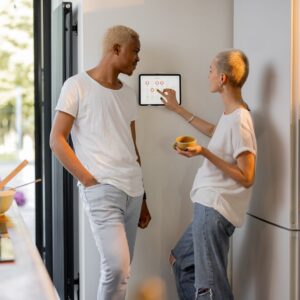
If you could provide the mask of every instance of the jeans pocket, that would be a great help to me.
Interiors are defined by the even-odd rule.
[[[234,232],[235,230],[235,226],[233,225],[229,222],[228,226],[226,228],[227,235],[230,237]]]
[[[219,213],[219,222],[221,223],[224,230],[228,237],[229,237],[234,233],[235,227],[232,223],[227,220],[224,216]]]
[[[93,185],[87,187],[83,186],[83,188],[85,191],[94,189],[100,186],[101,184],[102,183],[97,183]]]
[[[99,183],[96,184],[91,186],[86,187],[82,185],[81,188],[81,196],[85,205],[85,207],[89,209],[90,210],[92,210],[93,207],[99,203],[99,195],[101,195],[101,189],[103,184]]]

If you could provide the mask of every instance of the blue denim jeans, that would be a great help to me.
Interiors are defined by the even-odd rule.
[[[130,274],[130,264],[132,260],[135,241],[142,201],[142,195],[139,197],[131,197],[122,191],[111,185],[107,184],[99,184],[86,188],[80,185],[80,193],[88,216],[95,241],[100,254],[100,278],[97,296],[97,300],[124,300],[125,298],[127,285]]]
[[[177,289],[180,300],[233,300],[233,295],[228,280],[226,271],[228,258],[229,244],[229,237],[234,233],[235,228],[232,224],[213,208],[204,206],[198,203],[194,203],[194,211],[193,220],[171,253],[176,260],[173,266],[173,270],[175,275]]]

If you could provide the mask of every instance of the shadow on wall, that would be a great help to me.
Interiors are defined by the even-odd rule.
[[[270,108],[272,104],[273,92],[276,85],[276,73],[272,65],[267,65],[261,80],[261,93],[259,101],[261,105],[252,113],[254,120],[258,149],[256,176],[252,199],[249,206],[255,206],[258,202],[265,212],[272,203],[268,203],[274,198],[279,196],[278,194],[281,189],[281,171],[283,167],[282,163],[283,159],[278,159],[283,150],[279,137],[271,117],[271,112]],[[248,221],[243,234],[243,239],[239,241],[241,246],[238,254],[237,267],[248,271],[246,272],[237,272],[242,277],[238,279],[242,285],[237,288],[239,295],[234,295],[240,299],[248,299],[250,295],[258,293],[256,300],[270,299],[270,290],[260,278],[269,278],[272,271],[272,252],[274,241],[274,237],[268,235],[268,256],[261,247],[265,237],[264,230],[253,228],[254,224]],[[276,149],[272,149],[272,145],[277,145]],[[258,279],[255,274],[261,274]],[[267,274],[260,273],[267,270]],[[259,270],[255,269],[259,266]],[[258,150],[263,149],[263,151]]]
[[[274,261],[272,261],[273,253],[272,253],[275,248],[275,236],[273,236],[274,231],[268,231],[267,236],[267,247],[262,247],[262,245],[266,246],[266,235],[268,224],[259,221],[251,222],[252,221],[249,217],[245,228],[237,230],[243,230],[243,234],[239,236],[242,238],[238,241],[241,245],[237,254],[239,256],[236,264],[236,268],[242,268],[247,271],[234,272],[240,277],[234,281],[238,282],[238,286],[234,287],[236,299],[245,300],[261,300],[272,299],[272,291],[270,288],[262,278],[272,278]],[[261,222],[258,226],[256,222]],[[238,235],[238,232],[234,233]]]
[[[253,188],[253,194],[250,207],[255,208],[257,204],[261,210],[262,216],[263,218],[271,205],[274,206],[275,204],[280,205],[281,201],[272,201],[276,198],[284,199],[283,195],[281,195],[283,189],[282,186],[282,171],[284,168],[282,155],[283,151],[282,142],[276,130],[275,121],[271,116],[272,98],[274,97],[273,93],[276,89],[276,71],[272,65],[267,65],[260,81],[261,83],[260,89],[261,93],[259,100],[260,106],[258,106],[253,115],[257,140],[258,152],[255,184]],[[278,212],[281,207],[277,207]],[[274,150],[274,144],[276,147]]]

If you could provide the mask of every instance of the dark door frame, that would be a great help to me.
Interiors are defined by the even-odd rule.
[[[34,95],[35,121],[35,173],[37,178],[43,178],[42,185],[37,185],[35,194],[36,200],[36,245],[45,264],[51,278],[53,278],[52,221],[52,176],[51,171],[52,167],[51,150],[49,146],[49,139],[51,127],[51,0],[34,0],[33,17],[34,15],[34,86],[35,90]]]
[[[74,299],[74,285],[79,285],[79,278],[74,278],[74,257],[73,253],[74,249],[73,230],[73,177],[64,169],[62,181],[63,183],[62,198],[56,199],[52,198],[57,196],[53,189],[55,172],[53,168],[52,153],[49,145],[49,141],[52,122],[52,83],[52,77],[51,60],[52,54],[51,49],[54,45],[51,44],[51,25],[52,11],[51,0],[34,0],[34,77],[35,97],[34,101],[35,113],[35,155],[36,161],[35,168],[36,178],[43,178],[42,185],[37,185],[36,192],[36,245],[52,280],[56,285],[58,279],[63,281],[57,285],[59,295],[66,299]],[[63,23],[61,29],[64,35],[62,51],[63,57],[63,81],[73,75],[72,64],[73,66],[73,31],[77,29],[72,24],[72,2],[63,2],[61,8],[63,11]],[[61,203],[63,214],[57,217],[54,207],[57,207],[57,202]],[[62,240],[60,246],[63,248],[58,250],[53,248],[57,243],[57,237],[52,234],[58,234]],[[56,221],[58,217],[63,217],[57,221],[63,222],[57,226]],[[57,265],[57,261],[63,264],[63,268]]]

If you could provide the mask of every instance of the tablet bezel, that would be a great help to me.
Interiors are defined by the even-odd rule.
[[[181,105],[181,74],[169,73],[171,74],[163,73],[146,73],[142,74],[139,74],[139,105],[142,106],[164,106],[164,104],[163,103],[159,104],[145,104],[141,103],[141,77],[144,76],[175,76],[179,78],[179,99],[178,98],[176,99],[180,101],[179,102],[179,105]],[[178,94],[177,96],[178,97]]]

